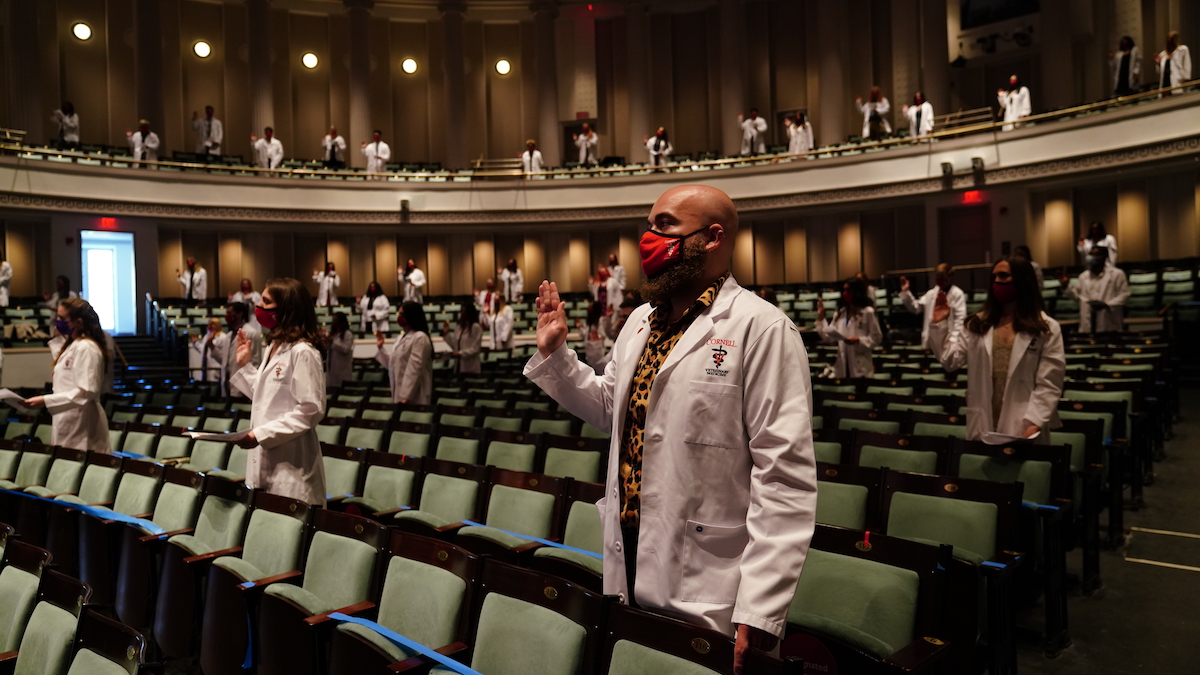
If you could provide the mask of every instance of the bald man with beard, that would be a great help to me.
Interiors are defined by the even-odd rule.
[[[604,591],[626,603],[703,625],[736,637],[734,671],[743,672],[749,647],[772,651],[785,628],[787,614],[815,527],[816,481],[812,434],[812,399],[807,355],[798,331],[783,313],[738,284],[729,271],[739,218],[731,199],[718,189],[696,185],[670,189],[654,203],[640,246],[645,279],[640,292],[647,303],[634,310],[616,340],[608,367],[598,375],[565,346],[569,326],[556,283],[545,281],[539,287],[537,348],[524,373],[577,417],[612,433],[604,499],[598,504],[604,533]]]

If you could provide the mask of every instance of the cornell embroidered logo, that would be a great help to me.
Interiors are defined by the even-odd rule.
[[[728,353],[723,346],[718,346],[713,349],[713,359],[715,367],[719,370],[725,357]]]
[[[280,378],[282,373],[282,369],[281,365],[277,365],[275,368],[275,377]]]

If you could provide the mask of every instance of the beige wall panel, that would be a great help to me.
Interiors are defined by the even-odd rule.
[[[615,128],[611,133],[614,143],[614,154],[621,155],[627,154],[629,150],[621,151],[622,148],[629,148],[634,140],[640,141],[643,135],[650,132],[631,128],[629,122],[629,107],[630,101],[628,83],[629,61],[627,57],[628,51],[628,36],[627,25],[623,17],[613,19],[612,62],[612,76],[613,82],[611,92],[612,99],[609,106],[614,118]],[[627,157],[628,162],[640,162],[645,158]]]
[[[271,235],[272,242],[271,246],[273,262],[271,278],[294,278],[308,285],[311,280],[312,265],[298,265],[296,261],[296,253],[297,247],[295,239],[291,233],[275,233]],[[260,286],[265,286],[265,280],[260,282]]]
[[[186,123],[184,134],[178,145],[180,149],[190,151],[194,149],[196,136],[191,126],[191,116],[194,111],[203,121],[205,105],[214,105],[215,116],[223,122],[228,115],[229,109],[224,99],[225,86],[226,60],[229,56],[224,40],[223,29],[224,10],[222,5],[185,0],[180,4],[180,40],[178,45],[181,61],[183,85],[183,107]],[[211,45],[212,53],[206,58],[200,58],[194,53],[193,44],[202,39]]]
[[[446,243],[444,237],[408,236],[399,236],[396,241],[396,268],[405,267],[409,259],[413,260],[417,267],[425,272],[427,276],[426,294],[446,293],[443,289],[436,292],[432,288],[447,289],[447,272]],[[435,266],[437,270],[438,285],[432,286]],[[393,280],[397,285],[396,294],[400,295],[401,291],[398,278]]]
[[[836,216],[818,216],[804,219],[804,229],[806,233],[807,247],[808,283],[835,281],[839,278],[838,263],[838,231],[839,221]]]
[[[162,70],[163,120],[155,124],[162,143],[159,153],[160,157],[170,157],[172,151],[190,149],[192,145],[189,122],[185,122],[183,92],[181,52],[183,48],[180,35],[180,0],[160,0],[161,6]],[[190,110],[185,114],[190,120]]]
[[[779,285],[785,282],[784,228],[783,222],[763,222],[754,224],[753,234],[755,272],[756,284],[761,285]]]
[[[356,282],[355,271],[351,258],[349,236],[342,234],[327,235],[325,252],[326,260],[333,263],[339,274],[340,284],[337,293],[341,295],[353,295],[358,292],[360,287],[366,287]]]
[[[582,292],[588,290],[587,279],[589,275],[590,249],[587,232],[571,233],[569,244],[569,259],[570,263],[568,292]]]
[[[392,93],[393,71],[403,72],[399,66],[400,61],[391,59],[391,42],[390,21],[385,17],[373,16],[370,22],[369,33],[370,56],[372,65],[369,80],[371,94],[370,113],[371,131],[377,128],[382,131],[385,141],[391,144],[396,137],[396,130],[393,125],[393,102]]]
[[[329,83],[328,96],[329,124],[336,125],[347,142],[346,161],[348,166],[366,167],[360,151],[361,142],[373,140],[368,136],[354,137],[351,130],[349,112],[349,22],[345,14],[338,12],[332,12],[329,17],[328,30],[328,39]],[[369,95],[373,99],[376,95],[376,91],[371,91]]]
[[[914,205],[895,208],[895,256],[894,269],[910,269],[927,265],[926,244],[925,209],[923,205]]]
[[[774,122],[774,103],[770,41],[766,38],[770,33],[770,5],[775,3],[743,3],[744,23],[746,31],[745,78],[747,100],[745,105],[758,107],[760,114],[768,120],[768,130],[766,136],[768,146],[776,143],[782,130]]]
[[[647,52],[650,59],[649,70],[649,119],[652,126],[662,125],[666,126],[677,153],[691,152],[697,148],[707,149],[707,129],[700,129],[700,137],[689,137],[690,132],[684,132],[679,125],[687,123],[690,111],[681,114],[678,120],[675,116],[675,87],[673,65],[673,43],[676,37],[676,15],[649,13],[648,19],[656,38],[647,44]],[[708,34],[702,34],[679,39],[700,41]],[[652,26],[670,26],[669,30],[657,31]],[[640,131],[644,136],[652,131],[648,129]],[[684,68],[695,67],[695,64],[683,64]],[[695,22],[683,22],[690,26]],[[635,134],[640,130],[630,130]]]
[[[467,126],[463,131],[466,136],[467,159],[487,157],[490,128],[493,123],[489,116],[487,85],[488,79],[494,71],[494,63],[488,62],[488,56],[485,51],[484,23],[480,21],[472,21],[468,12],[468,17],[463,26],[463,49],[465,73],[465,101],[467,114]]]
[[[525,289],[526,293],[536,292],[542,280],[547,279],[547,263],[546,248],[541,234],[532,234],[524,237],[523,250],[523,272],[525,280]]]
[[[884,212],[864,213],[861,219],[861,226],[863,270],[870,278],[876,278],[889,270],[896,269],[896,221],[894,211],[889,210]]]
[[[107,142],[106,134],[109,124],[108,97],[110,93],[109,88],[106,52],[108,48],[107,18],[104,3],[86,0],[60,0],[57,30],[62,78],[62,96],[73,103],[80,118],[81,141],[86,142]],[[70,35],[70,27],[76,21],[83,21],[93,28],[93,37],[86,41],[81,41]],[[125,143],[124,128],[136,128],[136,118],[121,128],[120,142]],[[52,124],[46,123],[47,138],[57,132]],[[36,138],[30,140],[37,144],[43,143],[48,139]],[[58,105],[57,101],[54,106],[46,111],[47,117]],[[122,41],[122,33],[117,33],[114,41]],[[116,11],[120,12],[124,9],[119,2]],[[131,88],[126,94],[132,99],[133,93]],[[127,17],[132,21],[131,10]]]
[[[190,230],[184,229],[181,233],[182,256],[178,263],[172,266],[171,271],[178,267],[181,271],[184,269],[187,257],[193,257],[199,265],[207,269],[208,283],[208,293],[210,297],[214,296],[218,290],[217,286],[220,275],[220,262],[218,258],[218,241],[216,231]]]
[[[667,128],[676,153],[704,152],[718,146],[717,141],[708,137],[709,124],[708,113],[709,90],[708,54],[717,47],[707,42],[706,12],[700,11],[672,15],[670,44],[673,81],[671,90],[674,127]],[[656,127],[655,121],[669,118],[654,115],[658,106],[652,107],[651,126]],[[656,129],[652,128],[640,132],[643,136],[653,133]],[[759,106],[765,109],[768,104],[764,103]],[[647,161],[645,156],[638,161]]]
[[[1027,221],[1025,241],[1030,250],[1034,260],[1039,261],[1044,265],[1048,264],[1048,241],[1046,233],[1046,195],[1041,192],[1032,192],[1029,199],[1029,215]]]
[[[291,70],[291,109],[294,122],[290,137],[282,138],[286,157],[323,158],[321,141],[331,123],[330,114],[330,81],[336,71],[338,77],[344,76],[344,70],[329,53],[329,22],[325,17],[296,13],[289,16],[290,48],[287,53],[275,48],[276,53],[286,53]],[[311,51],[318,56],[318,65],[311,70],[299,65],[303,54]],[[340,134],[348,131],[348,122],[337,120]],[[278,99],[275,110],[278,115]]]
[[[570,291],[571,284],[570,235],[565,232],[556,231],[544,233],[543,238],[545,246],[545,251],[547,270],[547,279],[556,283],[560,291]]]
[[[428,63],[426,72],[428,84],[426,104],[427,127],[429,155],[428,161],[441,161],[445,152],[445,104],[443,62],[444,58],[443,46],[443,28],[440,20],[427,21],[428,32],[426,47],[427,54],[426,59]]]
[[[126,143],[125,129],[133,129],[139,117],[135,109],[134,94],[134,54],[132,45],[123,38],[133,27],[132,0],[110,0],[106,5],[106,25],[107,35],[101,37],[106,43],[107,69],[107,127],[98,121],[90,122],[81,118],[81,141],[86,142],[107,143],[119,146]],[[65,37],[69,28],[64,21],[59,28],[61,36]],[[77,96],[70,89],[64,88],[64,95]],[[73,101],[78,109],[80,103]]]
[[[520,83],[522,106],[521,135],[521,142],[527,139],[533,139],[542,142],[538,137],[539,133],[537,77],[536,66],[536,41],[533,21],[521,21],[520,26],[520,56],[523,66],[520,77]]]
[[[1152,220],[1154,224],[1159,258],[1168,259],[1195,256],[1200,245],[1200,229],[1197,225],[1196,192],[1196,172],[1187,172],[1158,177],[1151,181],[1150,197]]]
[[[599,265],[608,265],[609,254],[619,254],[619,233],[615,230],[598,230],[589,233],[589,275],[593,275]]]
[[[743,222],[738,230],[734,244],[733,256],[731,270],[735,278],[743,285],[754,285],[758,283],[755,277],[755,241],[757,224]]]
[[[530,270],[525,263],[525,236],[518,234],[507,233],[493,235],[494,259],[490,267],[484,269],[488,276],[494,274],[496,269],[507,264],[509,259],[516,259],[518,267],[524,276],[524,287],[526,292],[530,291],[535,283],[530,276]]]
[[[804,36],[804,3],[799,1],[769,3],[770,19],[769,29],[772,67],[773,71],[775,104],[775,111],[807,108],[807,82]]]
[[[532,60],[527,64],[522,61],[521,36],[520,24],[511,23],[487,23],[483,27],[484,54],[482,68],[486,74],[488,135],[487,156],[493,158],[514,156],[522,151],[524,138],[522,82],[527,77],[536,80],[536,73]],[[512,70],[506,75],[500,75],[493,66],[501,58],[509,60]]]
[[[803,283],[808,281],[808,262],[806,230],[802,221],[793,218],[787,222],[784,228],[784,240],[783,244],[785,271],[785,283]]]
[[[391,47],[391,62],[395,65],[391,72],[394,133],[388,140],[391,145],[394,162],[419,162],[431,160],[430,137],[430,79],[433,68],[426,45],[428,37],[426,24],[417,22],[397,22],[390,23]],[[412,74],[405,73],[399,65],[408,57],[417,61],[417,71]]]
[[[446,293],[456,295],[466,294],[470,293],[474,285],[474,236],[469,234],[452,234],[447,236],[448,244],[448,269],[449,287]]]
[[[328,238],[324,235],[311,235],[306,234],[293,236],[294,273],[297,279],[303,282],[315,299],[318,291],[318,285],[312,278],[314,270],[324,270],[327,257]],[[339,278],[345,273],[345,268],[338,266]],[[337,290],[339,295],[344,293],[345,289],[340,286]]]
[[[252,155],[249,140],[251,132],[258,136],[263,136],[263,129],[251,130],[250,93],[247,59],[243,56],[248,48],[246,36],[248,29],[244,5],[227,3],[221,6],[224,14],[222,39],[223,87],[223,108],[216,109],[216,116],[222,120],[225,134],[223,153],[239,155],[248,160]]]
[[[1070,189],[1049,191],[1045,196],[1044,223],[1046,255],[1040,260],[1044,260],[1043,266],[1073,265],[1076,257],[1075,252],[1074,220]]]
[[[1150,260],[1153,251],[1151,234],[1150,211],[1146,181],[1137,180],[1120,183],[1117,190],[1117,221],[1121,237],[1118,243],[1120,257],[1129,260]]]
[[[838,279],[849,278],[862,269],[862,239],[859,214],[848,214],[840,218],[837,234],[837,243]]]
[[[364,293],[371,281],[377,281],[376,260],[374,249],[377,236],[370,234],[353,234],[348,237],[349,241],[349,271],[352,278],[352,285],[350,289],[355,296]]]
[[[239,290],[243,266],[243,244],[240,234],[233,232],[223,232],[218,235],[218,259],[219,279],[213,272],[209,272],[209,294],[214,297],[225,298],[230,294]]]
[[[182,291],[174,270],[182,268],[184,261],[179,230],[160,226],[159,233],[158,287],[157,292],[160,297],[182,297]]]
[[[468,291],[485,288],[487,279],[494,279],[496,275],[496,249],[491,235],[480,235],[475,238],[473,250],[473,273],[471,279],[471,285]]]
[[[279,138],[284,146],[285,157],[304,157],[304,149],[300,144],[299,132],[294,124],[293,111],[294,102],[293,89],[293,70],[303,70],[302,66],[298,65],[300,57],[303,52],[293,53],[290,14],[287,10],[273,7],[270,13],[271,49],[274,56],[271,67],[274,125],[275,136]],[[319,138],[309,139],[307,147],[319,147]],[[325,67],[328,67],[328,59],[324,59]],[[261,130],[254,132],[261,136]]]
[[[275,237],[272,233],[251,230],[241,234],[241,267],[240,276],[250,280],[253,289],[260,292],[265,286],[267,280],[276,277],[274,241]],[[287,274],[294,274],[290,267]],[[238,282],[240,288],[240,278]]]
[[[15,269],[9,288],[11,297],[40,295],[36,274],[31,270],[36,269],[38,254],[35,237],[35,232],[40,226],[26,222],[15,222],[9,221],[5,223],[5,257]],[[78,279],[72,282],[78,288]]]
[[[618,261],[626,269],[627,289],[638,289],[642,282],[642,274],[639,244],[641,232],[640,228],[623,228],[619,234]]]
[[[1114,185],[1104,185],[1100,186],[1076,189],[1072,197],[1075,214],[1075,224],[1074,235],[1076,239],[1086,234],[1092,222],[1100,222],[1104,224],[1108,232],[1116,237],[1119,246],[1123,239],[1123,234],[1119,228],[1117,191]]]
[[[373,250],[375,262],[376,279],[385,293],[391,298],[398,296],[398,285],[395,271],[398,266],[396,239],[394,235],[378,235],[375,239]]]

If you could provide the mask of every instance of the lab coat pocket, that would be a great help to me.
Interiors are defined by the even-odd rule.
[[[729,448],[744,447],[744,426],[741,421],[742,386],[714,382],[690,381],[685,410],[687,421],[683,437],[684,443]]]
[[[680,594],[681,600],[687,602],[703,602],[719,604],[734,604],[740,583],[740,561],[748,540],[748,533],[746,525],[726,526],[716,526],[689,520],[686,524]]]

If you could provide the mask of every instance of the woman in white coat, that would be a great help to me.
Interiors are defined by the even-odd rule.
[[[1065,371],[1064,347],[1059,324],[1042,311],[1042,299],[1032,266],[1026,258],[1012,256],[1002,259],[993,266],[991,286],[982,309],[968,318],[958,335],[951,336],[948,321],[950,308],[943,294],[937,299],[930,328],[930,348],[948,372],[953,372],[967,366],[967,439],[988,441],[991,433],[1020,438],[1038,437],[1040,443],[1049,443],[1049,434],[1040,433],[1061,427],[1057,412]]]
[[[510,259],[505,267],[498,269],[498,276],[502,290],[501,294],[510,302],[516,303],[521,301],[524,292],[523,279],[523,271],[518,267],[516,259]]]
[[[871,299],[867,296],[866,285],[855,277],[844,282],[841,297],[832,323],[826,323],[824,303],[818,299],[816,329],[825,343],[837,343],[838,355],[834,365],[834,376],[840,378],[857,378],[870,377],[873,373],[872,349],[882,343],[882,334]]]
[[[327,261],[325,271],[313,270],[313,281],[317,282],[318,286],[318,293],[316,302],[316,306],[336,306],[338,303],[338,297],[336,291],[340,284],[340,278],[336,270],[334,263]]]
[[[581,133],[573,135],[573,140],[578,149],[578,161],[581,166],[594,166],[598,164],[597,154],[598,140],[598,134],[591,127],[589,123],[585,122],[582,124]]]
[[[1004,131],[1012,130],[1017,124],[1019,120],[1030,115],[1032,111],[1030,90],[1021,84],[1016,74],[1010,76],[1009,89],[999,89],[997,93],[998,103],[1003,112]]]
[[[798,113],[795,118],[787,117],[784,121],[789,141],[788,154],[802,154],[811,151],[814,146],[813,129],[805,113]]]
[[[140,119],[138,131],[126,130],[126,135],[134,160],[141,161],[154,162],[158,160],[158,150],[160,146],[160,140],[156,133],[152,132],[148,120]]]
[[[73,105],[70,101],[63,101],[61,108],[53,113],[51,120],[57,128],[56,149],[60,150],[71,149],[78,149],[80,144],[79,125],[79,119]]]
[[[644,143],[649,153],[650,166],[664,166],[668,163],[670,156],[673,152],[673,147],[670,142],[668,134],[664,127],[659,127],[654,136],[650,136],[644,137]]]
[[[0,249],[0,307],[8,307],[10,302],[10,285],[13,274],[13,268],[6,258],[3,249]]]
[[[221,355],[226,351],[225,346],[229,335],[222,330],[222,323],[220,317],[211,317],[208,322],[206,332],[202,335],[193,335],[189,355],[189,366],[192,370],[192,380],[197,381],[220,382],[221,364]]]
[[[1080,237],[1077,243],[1077,250],[1081,256],[1085,257],[1089,255],[1092,249],[1099,246],[1107,249],[1107,267],[1115,266],[1117,259],[1117,243],[1114,236],[1107,233],[1105,226],[1102,222],[1097,221],[1090,224],[1087,237]]]
[[[252,400],[250,431],[237,445],[250,450],[246,468],[246,484],[250,487],[323,507],[326,500],[325,477],[320,446],[315,427],[325,414],[326,380],[319,347],[321,343],[312,297],[299,280],[284,278],[269,281],[255,312],[267,335],[269,353],[257,369],[250,363],[252,350],[251,340],[242,331],[238,331],[236,357],[237,370],[230,379],[230,387]]]
[[[1175,87],[1190,80],[1192,76],[1192,69],[1189,48],[1185,45],[1180,44],[1179,33],[1175,31],[1171,31],[1168,36],[1166,48],[1155,56],[1155,61],[1159,76],[1159,88]]]
[[[358,298],[357,303],[361,314],[360,327],[360,334],[372,334],[381,332],[386,333],[390,331],[388,316],[390,308],[390,302],[376,281],[371,281],[366,293]]]
[[[1118,96],[1127,96],[1135,93],[1140,89],[1141,61],[1140,50],[1135,44],[1133,38],[1126,35],[1120,39],[1117,51],[1109,53],[1110,65],[1112,71],[1113,85],[1113,95]]]
[[[514,311],[505,298],[501,297],[498,302],[496,310],[490,320],[491,351],[510,352],[512,348],[512,343],[514,323]]]
[[[915,92],[912,106],[908,105],[903,107],[903,111],[909,122],[910,137],[915,138],[928,135],[933,132],[934,122],[934,111],[932,106],[923,96],[923,92]]]
[[[482,329],[479,319],[479,310],[473,303],[463,304],[456,327],[451,328],[449,321],[444,322],[441,333],[443,338],[452,351],[452,355],[456,360],[455,370],[459,373],[478,373],[482,371],[480,354],[482,350]]]
[[[52,382],[52,393],[27,399],[24,404],[31,408],[46,407],[53,417],[51,444],[59,446],[102,453],[111,453],[108,431],[108,420],[100,400],[109,363],[112,357],[106,346],[106,338],[94,309],[87,301],[76,298],[64,299],[58,306],[55,326],[60,335],[67,336],[64,347],[54,360]]]
[[[881,88],[877,86],[873,86],[870,91],[868,100],[865,104],[861,97],[855,99],[855,106],[863,116],[862,139],[878,140],[893,131],[885,116],[890,110],[890,102],[883,94]]]
[[[397,268],[398,280],[403,290],[403,302],[414,302],[419,305],[423,303],[423,290],[427,280],[425,273],[417,267],[414,260],[409,259],[405,267]]]
[[[340,387],[346,382],[352,380],[353,370],[354,334],[351,332],[347,315],[339,312],[333,315],[327,342],[327,364],[326,387],[332,389]]]
[[[404,333],[389,346],[385,346],[383,333],[377,334],[377,349],[376,360],[387,368],[394,402],[430,405],[432,397],[432,367],[433,347],[424,313],[420,305],[414,302],[404,302],[397,314],[397,322]]]

